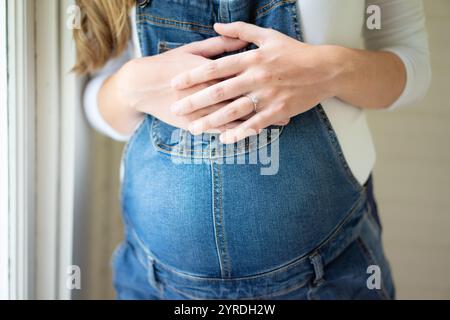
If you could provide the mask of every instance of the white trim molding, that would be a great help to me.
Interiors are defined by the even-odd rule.
[[[72,31],[66,27],[66,9],[74,0],[1,0],[0,5],[0,24],[6,24],[7,36],[0,34],[0,50],[8,49],[0,52],[0,97],[1,108],[0,131],[1,153],[0,174],[6,173],[7,180],[1,179],[0,192],[5,188],[9,191],[0,195],[0,277],[0,298],[17,299],[71,299],[72,293],[66,283],[68,278],[67,270],[72,264],[73,254],[74,213],[82,207],[80,195],[83,189],[87,154],[84,150],[88,139],[81,109],[81,80],[70,72],[75,60],[75,50],[72,38]],[[4,86],[8,88],[7,95],[1,91]],[[8,152],[3,152],[4,143],[7,143]],[[0,31],[5,30],[4,26],[0,26]]]
[[[0,2],[0,299],[3,300],[9,299],[10,295],[9,264],[9,258],[10,254],[9,245],[9,165],[8,149],[9,147],[8,118],[8,111],[7,104],[8,100],[7,83],[8,78],[7,75],[7,22],[6,18],[7,8],[5,0]]]
[[[34,43],[34,2],[23,0],[7,0],[7,32],[8,106],[9,178],[9,206],[8,210],[9,220],[9,299],[28,299],[34,297],[34,245],[35,235],[34,231],[35,193],[35,112],[35,63],[34,56],[35,50]]]

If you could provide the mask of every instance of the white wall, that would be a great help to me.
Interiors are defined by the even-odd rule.
[[[417,106],[401,111],[391,113],[381,112],[371,112],[369,118],[378,151],[378,160],[375,172],[375,186],[384,227],[384,240],[388,256],[391,261],[397,286],[398,298],[450,298],[450,279],[447,275],[450,270],[450,61],[450,0],[425,0],[432,55],[433,71],[434,78],[431,89],[426,99]],[[92,146],[91,185],[89,192],[91,196],[90,206],[90,218],[86,223],[86,242],[89,246],[85,256],[87,260],[83,281],[83,290],[78,297],[93,298],[113,298],[109,260],[112,250],[121,238],[120,214],[118,198],[118,170],[122,145],[109,141],[105,138],[95,135]]]

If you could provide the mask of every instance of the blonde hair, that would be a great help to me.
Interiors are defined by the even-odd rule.
[[[73,70],[79,74],[91,74],[106,64],[109,59],[120,55],[126,48],[131,35],[131,30],[129,18],[129,12],[131,8],[135,3],[135,0],[75,0],[81,11],[81,28],[73,31],[74,38],[76,43],[77,57],[77,61]]]

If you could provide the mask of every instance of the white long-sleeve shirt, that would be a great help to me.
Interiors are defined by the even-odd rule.
[[[389,51],[398,55],[405,65],[407,76],[406,86],[400,97],[390,106],[390,110],[409,105],[419,100],[425,95],[431,81],[431,71],[423,5],[421,0],[297,0],[304,41],[310,44],[330,44],[363,49]],[[346,160],[356,179],[362,184],[366,182],[373,168],[376,156],[373,143],[366,119],[364,111],[334,98],[322,102],[323,107],[335,131]],[[90,123],[97,130],[116,140],[125,141],[129,138],[118,133],[105,121],[99,111],[97,100],[98,94],[103,82],[129,60],[141,56],[136,28],[135,14],[134,9],[131,15],[133,33],[127,50],[119,57],[111,60],[91,78],[85,90],[84,97],[85,112]],[[381,9],[381,29],[370,30],[366,27],[367,7],[375,5]]]

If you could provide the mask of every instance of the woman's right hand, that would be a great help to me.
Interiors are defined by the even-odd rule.
[[[170,110],[170,105],[184,97],[201,90],[215,83],[209,83],[182,90],[172,89],[171,80],[180,73],[190,70],[210,61],[210,58],[226,52],[236,51],[246,46],[248,42],[222,37],[216,37],[182,46],[159,55],[131,60],[105,82],[99,94],[99,107],[103,117],[114,129],[124,134],[131,134],[145,114],[149,114],[173,126],[188,130],[189,123],[215,111],[224,104],[215,105],[187,116],[175,116]]]

